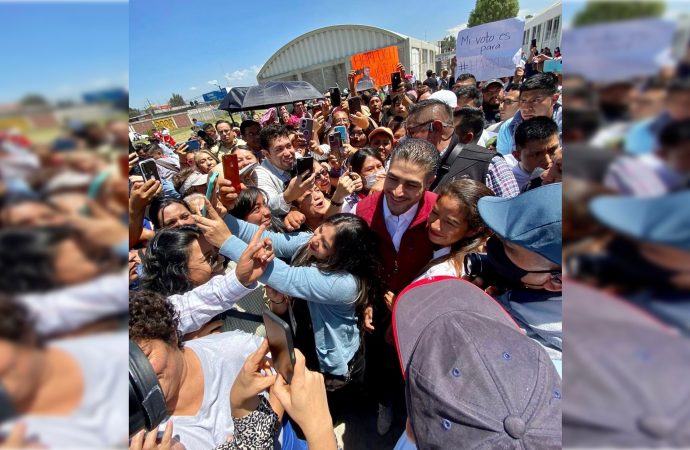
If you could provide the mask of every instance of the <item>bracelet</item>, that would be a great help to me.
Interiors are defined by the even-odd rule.
[[[344,202],[339,202],[339,203],[332,200],[331,201],[331,206],[342,207],[343,203]]]

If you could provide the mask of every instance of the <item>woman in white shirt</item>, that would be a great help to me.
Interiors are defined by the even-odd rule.
[[[483,245],[490,235],[490,231],[484,224],[478,212],[477,205],[479,199],[485,196],[494,196],[493,192],[482,183],[468,179],[459,179],[445,185],[438,192],[439,196],[428,218],[428,236],[435,249],[432,259],[417,279],[428,278],[435,276],[449,276],[460,277],[464,274],[463,259],[467,253],[477,251]]]

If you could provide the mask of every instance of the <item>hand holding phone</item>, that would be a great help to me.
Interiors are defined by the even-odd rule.
[[[340,89],[336,87],[331,87],[333,88],[329,88],[329,90],[331,97],[331,104],[334,107],[340,106],[341,102],[341,96]]]
[[[339,160],[343,160],[343,149],[344,145],[340,133],[334,132],[328,135],[330,150],[331,148],[331,153],[335,155]]]
[[[149,179],[153,178],[161,182],[161,178],[158,169],[157,165],[154,159],[150,158],[139,162],[139,165],[144,181],[148,181]]]
[[[207,186],[207,190],[205,195],[207,199],[211,202],[213,196],[215,185],[216,180],[220,174],[217,172],[211,172],[208,176]],[[207,217],[208,212],[205,202],[201,211],[202,217]]]
[[[308,146],[313,137],[314,120],[310,118],[302,118],[300,121],[300,128],[299,128],[302,133],[304,138],[307,142]]]
[[[394,91],[398,90],[401,86],[402,84],[402,80],[400,72],[395,72],[391,73],[391,87],[393,91]]]
[[[224,154],[222,159],[224,178],[231,182],[237,194],[241,193],[241,186],[238,160],[237,155],[233,154]]]
[[[289,385],[291,383],[296,361],[295,356],[295,352],[292,335],[292,331],[289,325],[273,312],[269,310],[264,310],[263,315],[263,321],[265,326],[266,334],[271,354],[274,369],[283,377],[283,378]]]
[[[357,96],[348,99],[348,105],[350,113],[351,114],[356,114],[357,112],[361,113],[362,111],[361,107],[362,103],[361,101],[361,97]]]
[[[187,150],[192,151],[194,151],[199,150],[200,146],[200,145],[199,141],[194,139],[195,140],[190,140],[184,143],[187,145]]]

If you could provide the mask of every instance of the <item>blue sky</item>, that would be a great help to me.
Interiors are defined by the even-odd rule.
[[[2,22],[0,29],[0,38],[6,53],[3,59],[3,69],[1,75],[0,103],[15,102],[28,93],[39,93],[52,100],[71,98],[78,98],[81,93],[102,88],[127,86],[129,66],[129,44],[128,35],[129,15],[127,2],[97,3],[46,3],[18,2],[14,3],[0,3],[0,15]]]
[[[260,2],[209,0],[194,2],[179,0],[130,0],[130,105],[143,109],[148,99],[152,103],[167,103],[172,93],[179,93],[187,100],[216,89],[208,81],[217,80],[221,86],[239,86],[256,84],[256,73],[263,63],[278,49],[293,39],[309,31],[326,26],[340,24],[362,24],[381,27],[417,38],[432,41],[439,40],[451,30],[466,22],[475,2],[471,0],[442,2],[443,7],[423,8],[419,0],[399,0],[393,10],[390,2],[363,0],[349,0],[344,3],[331,2],[279,2],[271,0]],[[520,0],[521,16],[538,13],[553,4],[556,0]]]

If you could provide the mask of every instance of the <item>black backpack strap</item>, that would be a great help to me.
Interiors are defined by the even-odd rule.
[[[442,158],[441,164],[437,172],[436,177],[429,190],[433,192],[440,182],[449,171],[452,166],[457,158],[463,150],[463,145],[459,143],[453,147],[451,151],[447,152],[443,159]]]

